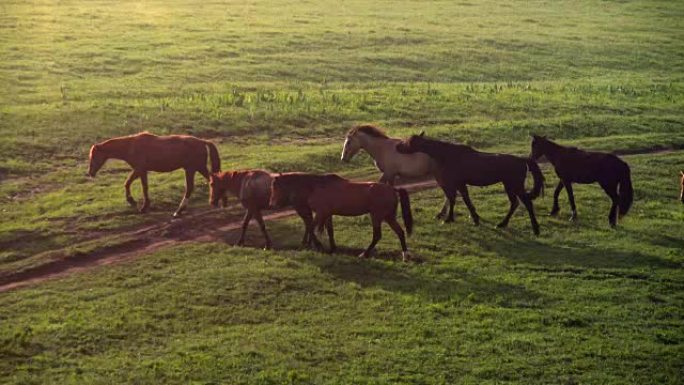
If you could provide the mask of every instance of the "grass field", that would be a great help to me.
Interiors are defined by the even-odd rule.
[[[151,175],[152,213],[142,216],[124,204],[125,165],[110,161],[94,181],[85,177],[89,145],[106,138],[148,130],[158,134],[189,133],[217,142],[225,168],[261,167],[279,171],[331,171],[358,178],[379,178],[368,156],[362,154],[349,164],[338,161],[345,131],[355,124],[374,121],[398,137],[424,130],[430,135],[494,151],[528,154],[530,133],[546,134],[564,143],[600,150],[637,154],[624,157],[633,168],[636,204],[617,231],[607,226],[608,201],[597,186],[576,187],[580,223],[567,223],[567,197],[561,197],[562,218],[547,218],[550,196],[535,201],[543,235],[534,238],[522,209],[505,232],[492,229],[508,206],[500,186],[473,190],[473,200],[486,223],[473,228],[461,203],[456,224],[443,225],[432,219],[441,198],[436,190],[411,195],[418,227],[409,244],[425,263],[404,265],[390,260],[399,246],[387,228],[376,260],[360,261],[353,257],[370,240],[368,219],[336,219],[341,255],[330,256],[297,249],[301,225],[295,218],[269,223],[280,251],[233,248],[222,242],[190,242],[154,252],[130,263],[99,268],[0,295],[0,383],[457,383],[682,383],[684,375],[684,207],[678,202],[677,177],[684,164],[684,4],[665,1],[490,2],[486,1],[252,1],[246,2],[2,1],[0,9],[0,278],[48,263],[58,253],[84,255],[126,241],[123,233],[168,220],[183,191],[182,172]],[[195,213],[206,209],[207,186],[201,181],[189,209]],[[549,189],[557,181],[548,165],[543,165]],[[261,240],[253,229],[249,242],[260,246]]]

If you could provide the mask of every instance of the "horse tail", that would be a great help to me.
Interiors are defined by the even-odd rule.
[[[531,201],[543,194],[544,186],[544,178],[543,174],[538,165],[532,158],[527,159],[527,166],[533,177],[534,185],[532,191],[525,194]]]
[[[408,235],[412,235],[413,225],[413,220],[410,203],[409,194],[405,189],[401,188],[396,188],[395,190],[398,194],[401,206],[402,214],[403,221]]]
[[[212,173],[216,173],[221,171],[221,164],[220,159],[217,148],[212,142],[204,140],[204,144],[208,147],[209,151],[209,155],[211,166],[211,171]]]
[[[633,188],[631,180],[631,172],[629,167],[630,166],[623,162],[624,167],[620,176],[619,185],[619,203],[618,201],[619,209],[619,214],[622,216],[626,215],[631,207],[633,202]]]

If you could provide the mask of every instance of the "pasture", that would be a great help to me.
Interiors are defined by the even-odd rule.
[[[34,1],[0,2],[0,285],[43,271],[119,253],[131,258],[112,265],[93,266],[47,281],[0,293],[0,383],[559,383],[682,383],[684,375],[684,206],[679,201],[679,170],[684,168],[684,4],[664,1],[489,2],[485,1],[212,1],[61,1]],[[386,226],[376,259],[360,260],[355,257],[370,239],[368,218],[335,218],[339,254],[327,255],[300,249],[301,221],[291,216],[267,222],[276,250],[231,247],[238,233],[213,229],[240,219],[242,208],[209,209],[206,183],[199,179],[185,219],[170,220],[183,192],[183,172],[150,175],[151,212],[141,216],[125,203],[123,183],[129,169],[121,162],[109,161],[95,180],[86,177],[88,148],[97,141],[147,130],[157,134],[185,133],[211,140],[218,145],[224,169],[258,167],[278,171],[336,172],[351,178],[376,179],[380,176],[365,153],[346,164],[338,160],[347,129],[361,122],[379,123],[394,137],[425,131],[432,137],[465,143],[483,150],[529,155],[529,133],[549,136],[565,144],[621,153],[631,166],[635,190],[635,206],[614,231],[606,223],[609,201],[597,185],[575,187],[580,222],[569,224],[567,196],[561,193],[561,216],[548,218],[555,176],[549,164],[542,164],[548,193],[535,201],[542,236],[533,237],[524,210],[519,209],[507,230],[493,229],[509,205],[500,185],[470,191],[483,223],[474,228],[459,198],[455,224],[442,224],[433,218],[443,199],[439,190],[424,190],[410,195],[417,227],[407,242],[423,263],[394,262],[399,243]],[[253,224],[246,244],[261,247],[263,240]],[[133,184],[134,197],[141,197],[139,183]]]

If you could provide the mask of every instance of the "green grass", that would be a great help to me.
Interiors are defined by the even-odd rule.
[[[182,172],[150,175],[152,213],[138,216],[123,200],[124,165],[111,161],[93,181],[85,177],[89,145],[106,138],[148,130],[159,134],[184,133],[210,138],[219,145],[224,169],[258,167],[281,171],[337,172],[351,177],[378,178],[369,157],[363,153],[348,164],[338,161],[344,134],[354,123],[373,122],[387,127],[392,135],[403,136],[425,130],[432,136],[466,143],[485,150],[528,154],[530,133],[546,134],[565,143],[592,149],[627,153],[684,148],[684,5],[669,1],[496,2],[492,1],[213,1],[60,1],[1,2],[0,6],[0,276],[50,262],[58,249],[73,257],[128,241],[118,233],[167,220],[183,194]],[[681,383],[682,353],[682,209],[676,204],[678,171],[684,162],[681,152],[626,157],[634,169],[637,202],[617,232],[606,228],[607,200],[597,187],[577,187],[581,224],[542,217],[543,237],[533,238],[521,212],[505,232],[490,229],[505,212],[506,200],[497,187],[474,191],[474,202],[486,220],[481,228],[472,228],[463,214],[453,226],[440,226],[431,219],[441,197],[437,191],[421,193],[413,198],[419,225],[410,245],[428,261],[416,266],[296,251],[301,224],[294,218],[269,225],[286,251],[265,253],[217,244],[179,246],[125,266],[111,267],[0,296],[0,382],[188,382],[281,383],[285,382],[394,383],[508,382],[579,383]],[[367,242],[367,219],[341,219],[338,242],[358,251]],[[207,184],[199,182],[189,210],[196,212],[206,207]],[[383,259],[397,248],[387,229],[380,247]],[[536,202],[540,214],[550,208],[549,196]],[[550,189],[554,172],[545,168]]]
[[[301,223],[296,219],[268,224],[281,251],[266,252],[216,243],[191,245],[164,250],[124,265],[107,267],[0,296],[0,358],[0,375],[15,383],[159,383],[469,383],[510,382],[533,383],[681,383],[684,293],[682,239],[684,212],[676,200],[676,186],[662,187],[673,179],[666,169],[684,161],[682,152],[632,157],[637,201],[616,231],[607,226],[608,200],[596,185],[576,187],[581,222],[569,223],[566,197],[561,199],[563,214],[559,219],[546,217],[552,203],[549,197],[535,201],[542,227],[542,237],[534,237],[522,209],[514,216],[509,230],[497,230],[492,227],[505,213],[507,202],[499,187],[473,189],[473,200],[483,218],[483,225],[474,228],[459,201],[457,222],[446,226],[431,218],[442,200],[437,190],[412,195],[417,228],[408,245],[426,261],[421,264],[404,264],[390,260],[398,254],[398,242],[386,227],[377,260],[359,260],[354,256],[369,242],[368,218],[336,218],[337,237],[343,253],[333,256],[297,250]],[[249,244],[263,244],[256,228],[250,228]]]

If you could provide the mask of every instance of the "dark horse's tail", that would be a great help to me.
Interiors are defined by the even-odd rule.
[[[216,147],[212,142],[204,140],[204,144],[205,143],[209,150],[209,155],[211,166],[211,171],[212,173],[216,173],[221,171],[221,164],[220,159],[217,148]]]
[[[410,236],[412,234],[413,224],[413,220],[408,192],[402,188],[396,188],[395,190],[399,197],[401,206],[402,214],[403,221],[407,232]]]
[[[532,191],[526,193],[527,198],[533,200],[540,196],[543,192],[544,186],[544,178],[543,174],[538,165],[533,159],[527,159],[527,166],[533,177],[534,185]]]
[[[633,188],[631,180],[631,172],[629,167],[630,166],[623,162],[622,164],[624,165],[621,172],[619,182],[619,213],[622,217],[627,214],[633,202]]]

